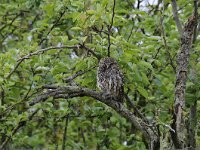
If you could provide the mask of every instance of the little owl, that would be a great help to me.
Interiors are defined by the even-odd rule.
[[[110,57],[105,57],[107,58],[103,58],[100,60],[97,72],[97,84],[100,89],[104,92],[110,94],[112,94],[117,97],[117,98],[119,102],[123,102],[123,75],[119,68],[118,64],[116,60]]]

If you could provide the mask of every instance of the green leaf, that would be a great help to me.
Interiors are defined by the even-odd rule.
[[[141,67],[144,68],[153,69],[152,65],[150,63],[143,61],[141,61],[137,64]]]
[[[141,95],[145,97],[146,98],[148,98],[148,93],[143,87],[139,86],[138,85],[137,89]]]
[[[142,78],[142,82],[146,85],[150,84],[149,80],[145,73],[141,72]]]
[[[72,27],[71,30],[77,31],[82,30],[82,28],[75,26],[77,27]]]
[[[94,10],[87,10],[86,12],[87,14],[92,15],[96,13],[96,11]]]

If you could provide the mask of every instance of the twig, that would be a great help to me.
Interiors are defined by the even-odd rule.
[[[55,146],[55,150],[58,150],[58,124],[57,120],[58,116],[55,114],[53,118],[53,138]],[[54,109],[54,110],[58,110],[59,109],[59,105],[57,101],[56,102],[54,98],[52,101],[52,102]]]
[[[79,76],[84,74],[88,72],[97,67],[98,66],[95,66],[91,68],[86,70],[81,70],[77,72],[73,75],[68,77],[66,79],[62,79],[67,83],[70,82]]]
[[[162,124],[158,124],[156,125],[161,125],[167,128],[170,128],[168,129],[174,133],[175,133],[175,130],[169,125],[161,123]]]
[[[125,96],[125,97],[128,102],[131,106],[135,112],[144,122],[148,124],[148,121],[143,115],[137,108],[134,104],[130,99],[126,93]]]
[[[171,0],[172,10],[175,22],[176,22],[176,25],[180,35],[182,35],[182,26],[178,16],[178,13],[176,0]]]
[[[13,26],[12,25],[17,18],[22,14],[20,13],[16,14],[16,15],[11,21],[8,25],[9,26]],[[2,30],[6,27],[7,27],[6,23],[5,25],[0,28],[0,32],[2,32]]]
[[[54,29],[61,19],[65,13],[65,9],[63,12],[60,12],[60,16],[58,17],[57,18],[57,19],[50,29],[49,30],[46,35],[46,37],[50,34],[50,32]],[[42,43],[46,38],[42,38],[42,39],[39,43],[40,46]]]
[[[65,149],[67,138],[67,131],[69,119],[69,113],[65,118],[65,125],[64,130],[63,137],[62,150],[66,150]]]
[[[81,48],[82,48],[88,51],[89,52],[99,60],[101,59],[101,56],[96,54],[94,51],[87,47],[83,44],[81,44],[77,45]]]
[[[111,44],[110,37],[111,33],[114,20],[115,12],[115,10],[116,0],[113,0],[114,4],[113,2],[112,15],[112,17],[110,26],[108,26],[108,55],[107,53],[108,57],[110,57],[110,50]]]
[[[169,48],[167,44],[166,37],[164,29],[163,21],[164,19],[163,14],[164,16],[164,9],[163,7],[163,12],[161,13],[163,13],[160,19],[161,32],[163,40],[164,46],[165,47],[167,56],[170,62],[170,64],[172,67],[174,71],[175,72],[176,72],[176,68],[174,64],[173,60],[169,51]]]
[[[197,0],[194,0],[194,15],[197,19],[198,17],[198,4]],[[193,39],[193,43],[195,43],[196,39],[198,34],[197,35],[198,31],[197,26],[195,26],[194,31]]]

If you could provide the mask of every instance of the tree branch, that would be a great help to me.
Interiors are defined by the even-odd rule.
[[[170,62],[169,64],[170,64],[173,69],[174,73],[176,70],[176,66],[174,65],[173,58],[172,59],[171,54],[169,50],[170,50],[169,46],[167,45],[166,34],[165,33],[163,21],[164,21],[164,7],[163,10],[162,15],[160,19],[161,33],[163,41],[164,46],[166,50],[166,54]]]
[[[50,97],[59,98],[66,98],[79,97],[86,96],[91,97],[103,103],[112,108],[116,111],[122,116],[130,121],[135,127],[137,129],[144,135],[146,141],[149,145],[149,147],[153,147],[151,146],[159,141],[159,140],[157,136],[147,124],[142,119],[135,116],[133,112],[129,111],[127,108],[126,109],[122,103],[116,102],[118,101],[115,97],[111,95],[105,94],[102,92],[98,92],[91,90],[90,89],[77,86],[62,86],[50,85],[47,85],[43,86],[44,89],[48,89],[48,91],[37,97],[31,101],[29,103],[30,106],[32,106],[38,103],[46,100]],[[154,143],[151,142],[154,141]]]
[[[183,111],[185,103],[185,94],[187,75],[190,52],[191,47],[192,43],[193,33],[194,35],[194,29],[197,23],[197,18],[194,16],[193,16],[189,18],[187,23],[185,24],[181,38],[181,46],[179,54],[178,52],[177,63],[176,78],[175,85],[175,89],[174,108],[174,121],[172,125],[173,126],[172,128],[176,131],[175,133],[171,132],[172,137],[174,144],[176,148],[180,149],[184,148],[184,145],[181,143],[184,143],[184,137],[183,132],[184,124]]]
[[[57,18],[52,26],[48,31],[45,37],[47,37],[50,33],[58,24],[61,19],[65,13],[65,9],[63,12],[62,10],[59,14],[59,17],[55,17]],[[40,46],[46,38],[42,38],[40,42],[39,43]]]
[[[77,72],[71,76],[70,76],[65,79],[62,80],[66,82],[67,83],[68,83],[72,81],[79,76],[80,76],[88,72],[97,67],[98,66],[95,66],[91,68],[86,70],[81,70]]]
[[[69,114],[66,114],[68,115],[64,118],[65,120],[64,131],[62,141],[62,150],[63,150],[67,149],[64,147],[66,147],[67,135],[67,131],[69,120]]]
[[[95,57],[99,60],[101,59],[101,56],[96,54],[94,51],[87,47],[83,44],[79,44],[80,48],[82,48],[88,51],[89,52]]]
[[[6,77],[6,79],[9,79],[10,77],[17,69],[22,62],[27,59],[30,59],[30,57],[41,54],[47,51],[55,49],[57,50],[65,48],[71,49],[76,48],[80,49],[79,48],[79,47],[78,45],[72,46],[68,46],[62,45],[64,46],[50,47],[38,50],[34,52],[28,54],[28,55],[21,57],[23,58],[18,59],[17,63],[13,69],[11,71]]]
[[[114,4],[113,2],[112,15],[112,17],[110,26],[108,26],[108,55],[107,53],[108,57],[110,57],[110,50],[111,44],[110,37],[111,33],[114,20],[115,12],[115,10],[116,0],[113,0]]]
[[[178,16],[178,12],[177,7],[176,0],[171,0],[172,10],[175,22],[176,22],[176,25],[180,35],[182,35],[182,26]]]
[[[188,148],[189,146],[191,150],[195,150],[197,145],[196,144],[196,134],[197,118],[197,99],[195,99],[193,103],[192,105],[191,103],[190,110],[190,114],[188,122],[189,126],[188,127]],[[194,0],[194,14],[195,18],[198,18],[198,4],[197,0]],[[193,44],[194,44],[196,40],[198,33],[197,35],[198,30],[197,29],[197,24],[194,28],[193,41],[192,40]],[[196,76],[195,74],[194,77],[193,75],[194,81],[192,81],[198,83],[198,79],[197,81],[195,80]],[[196,75],[196,71],[194,68],[194,71]]]

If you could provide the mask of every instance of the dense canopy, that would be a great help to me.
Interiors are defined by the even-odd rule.
[[[198,4],[196,0],[76,0],[0,0],[0,7],[0,139],[0,149],[95,149],[99,150],[104,149],[125,149],[181,149],[185,148],[194,149],[200,146],[200,103],[200,48],[198,16]],[[97,86],[96,74],[99,60],[109,55],[117,61],[124,76],[124,103],[119,103],[115,96],[107,97]]]

